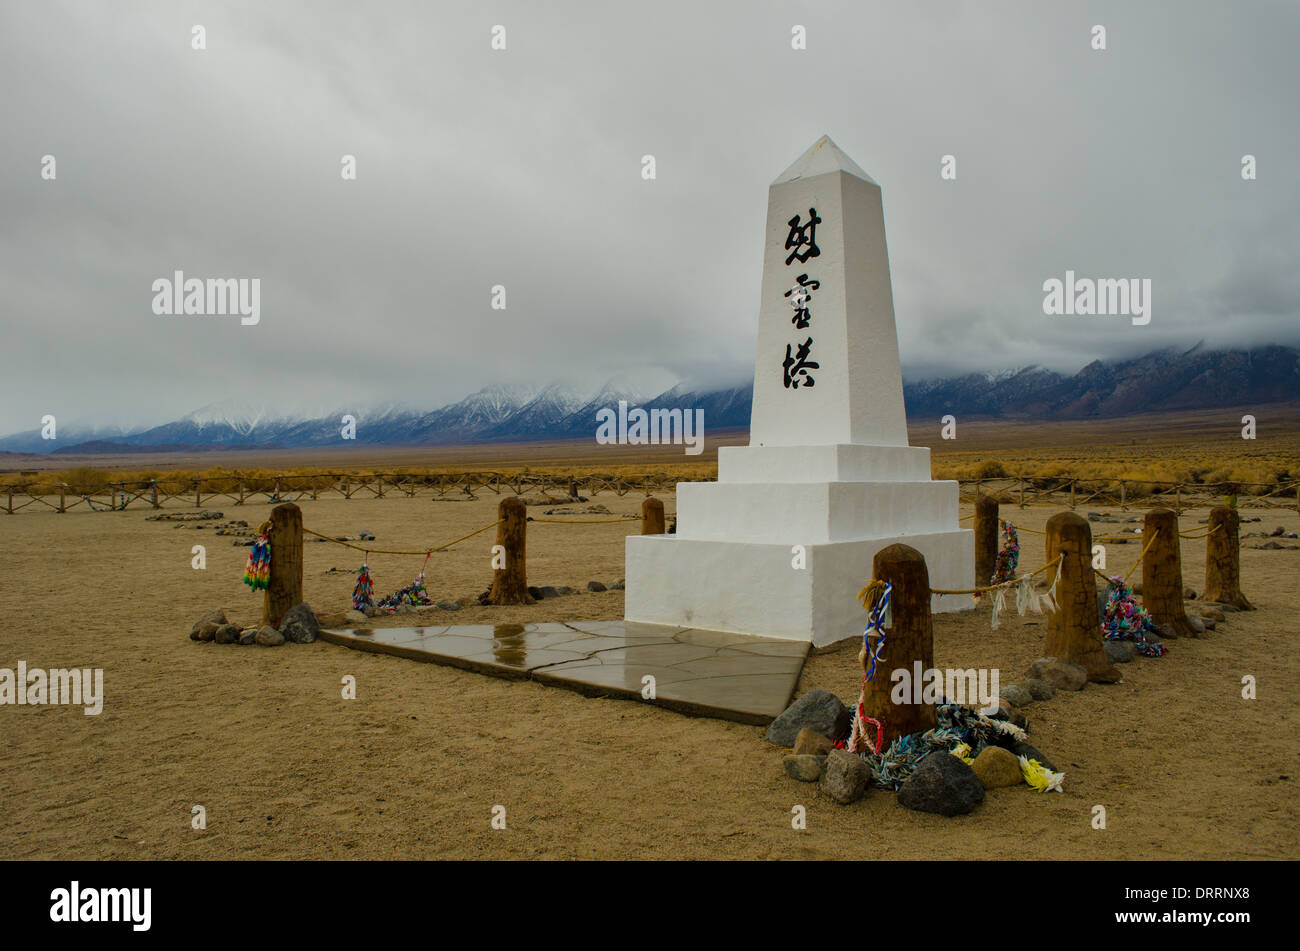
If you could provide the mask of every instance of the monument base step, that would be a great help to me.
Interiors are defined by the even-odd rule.
[[[943,532],[803,545],[803,567],[796,567],[799,555],[787,544],[699,540],[668,535],[630,536],[626,543],[625,617],[627,621],[690,627],[804,641],[821,646],[849,637],[860,637],[867,617],[855,596],[871,576],[873,555],[892,544],[901,543],[919,550],[927,561],[931,588],[965,589],[972,587],[974,572],[973,533],[968,529]],[[942,596],[932,596],[932,611],[940,612],[971,608],[970,595]]]

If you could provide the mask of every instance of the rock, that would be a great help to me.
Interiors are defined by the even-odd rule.
[[[1188,586],[1184,591],[1183,596],[1185,600],[1195,600],[1197,597],[1197,592]]]
[[[217,610],[206,614],[199,618],[192,626],[190,638],[197,641],[211,641],[217,627],[228,623],[224,610]],[[199,636],[205,627],[208,628],[208,636]]]
[[[345,613],[346,620],[353,622],[361,623],[367,620],[366,614],[356,609],[351,609]]]
[[[1217,626],[1217,622],[1212,619],[1202,617],[1201,622],[1206,630],[1214,630]]]
[[[1081,690],[1087,682],[1087,670],[1081,665],[1057,658],[1040,658],[1031,663],[1029,670],[1029,676],[1046,682],[1057,690]]]
[[[850,711],[837,696],[824,689],[814,689],[803,694],[772,722],[764,737],[769,743],[779,746],[793,746],[801,729],[809,728],[833,741],[837,740],[848,732],[851,720]]]
[[[1276,526],[1270,534],[1270,537],[1281,537],[1286,534],[1284,526]]]
[[[791,777],[802,782],[815,782],[820,779],[824,771],[826,756],[796,754],[783,757],[783,763],[786,773]]]
[[[445,611],[460,611],[460,601],[439,601],[437,605]]]
[[[1027,678],[1022,682],[1021,686],[1028,690],[1035,700],[1051,700],[1055,695],[1055,689],[1049,684],[1042,680],[1035,678]]]
[[[590,592],[603,592],[607,590],[607,586],[598,581],[594,581],[587,582],[587,590]]]
[[[988,789],[1016,786],[1023,782],[1023,776],[1017,756],[1008,750],[995,746],[986,746],[974,759],[971,768],[984,787]]]
[[[218,627],[215,632],[213,640],[219,644],[234,644],[238,642],[241,632],[239,626],[231,624],[225,624]]]
[[[1037,760],[1041,765],[1051,771],[1056,772],[1056,768],[1038,749],[1027,743],[1023,742],[1017,742],[1014,747],[1013,751],[1017,757],[1024,756],[1029,759]]]
[[[245,628],[241,633],[238,639],[238,644],[244,646],[255,644],[255,638],[259,628]]]
[[[544,597],[540,589],[534,586],[529,586],[527,589],[530,596],[534,598],[534,600],[542,600]],[[490,594],[490,590],[480,597],[479,600],[481,604],[485,604],[487,599],[487,595]]]
[[[1021,707],[1029,705],[1034,701],[1034,697],[1028,690],[1021,686],[1014,684],[1010,684],[1001,688],[1000,693],[1001,698],[1007,700],[1016,707]]]
[[[571,595],[577,593],[575,588],[567,586],[560,586],[555,589],[559,595]]]
[[[971,767],[955,756],[943,751],[936,751],[926,756],[899,789],[898,800],[903,806],[914,810],[935,813],[949,817],[970,812],[985,799],[985,787]]]
[[[1089,520],[1094,522],[1099,521],[1103,519],[1103,514],[1098,512],[1088,512],[1087,517]]]
[[[356,537],[360,540],[375,540],[375,536],[373,532],[369,530],[359,530]]]
[[[828,755],[833,746],[833,741],[814,730],[806,727],[799,731],[794,744],[794,755],[806,755],[823,756]]]
[[[315,641],[319,632],[319,624],[310,606],[305,603],[301,603],[290,609],[284,616],[279,630],[287,641],[299,644],[311,643]]]
[[[1197,609],[1202,620],[1221,621],[1225,620],[1225,614],[1217,608],[1202,604]]]
[[[254,638],[255,643],[261,646],[279,646],[285,642],[284,636],[277,630],[269,625],[259,629]]]
[[[560,592],[555,586],[542,586],[538,588],[539,595],[538,596],[543,599],[554,598],[560,596]]]
[[[609,590],[625,590],[624,580],[620,580],[615,582],[609,586]]]
[[[855,802],[864,795],[871,781],[870,769],[862,758],[845,750],[833,749],[826,758],[819,783],[819,789],[840,804],[845,805]]]
[[[1186,621],[1196,635],[1203,634],[1206,629],[1204,623],[1200,617],[1194,614],[1185,614]]]
[[[1112,639],[1103,639],[1102,644],[1104,652],[1111,663],[1128,663],[1133,661],[1137,653],[1136,648],[1132,642]]]
[[[216,632],[224,625],[210,622],[198,626],[190,633],[190,639],[199,642],[210,642],[214,640]]]

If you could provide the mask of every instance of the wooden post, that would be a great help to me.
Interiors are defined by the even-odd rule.
[[[570,498],[575,499],[579,498],[579,487],[576,479],[570,478]]]
[[[245,489],[242,480],[238,483],[238,489],[239,495],[237,503],[239,505],[243,505],[245,500]]]
[[[890,697],[895,685],[891,675],[894,670],[906,670],[910,680],[915,680],[918,665],[922,675],[933,668],[933,637],[930,588],[927,565],[920,551],[902,544],[895,544],[878,551],[873,560],[873,578],[893,585],[890,607],[891,622],[887,629],[886,644],[872,680],[866,683],[863,707],[866,715],[882,723],[882,750],[899,737],[937,727],[937,711],[934,703],[914,703],[912,691],[908,691],[907,703],[895,704]],[[913,690],[923,689],[923,685],[913,684]]]
[[[1226,506],[1216,506],[1210,511],[1209,522],[1210,533],[1206,538],[1206,581],[1202,598],[1206,601],[1231,604],[1241,610],[1255,610],[1253,606],[1240,590],[1240,571],[1239,514]]]
[[[989,584],[995,571],[998,548],[999,526],[999,506],[995,497],[980,495],[974,501],[974,534],[975,576],[974,583],[977,587]]]
[[[1120,494],[1121,510],[1127,510],[1126,493],[1126,483],[1124,480],[1120,480]]]
[[[156,480],[150,480],[150,487],[151,505],[153,509],[159,509],[158,494]]]
[[[196,477],[195,496],[195,507],[201,507],[201,478]]]
[[[290,609],[303,602],[303,547],[302,514],[298,506],[292,503],[286,503],[275,506],[271,513],[269,538],[271,546],[271,558],[268,587],[266,591],[263,622],[278,628],[284,616]]]
[[[1143,533],[1143,545],[1151,544],[1142,561],[1142,594],[1143,604],[1155,623],[1164,627],[1172,637],[1199,637],[1186,618],[1183,599],[1184,587],[1181,571],[1180,543],[1176,513],[1167,508],[1153,508],[1145,515]]]
[[[666,530],[664,508],[662,500],[648,496],[642,503],[642,518],[641,535],[655,535],[664,534]]]
[[[495,568],[492,586],[486,603],[496,605],[531,604],[536,602],[527,590],[526,569],[526,505],[517,497],[502,499],[498,507],[498,514],[501,521],[497,528],[497,544],[504,548],[504,568]]]
[[[1096,582],[1092,564],[1092,536],[1088,520],[1072,512],[1061,512],[1049,519],[1046,526],[1046,558],[1049,565],[1059,556],[1063,556],[1055,597],[1057,609],[1048,614],[1045,655],[1079,664],[1087,669],[1089,682],[1117,683],[1122,677],[1103,651]],[[1050,585],[1057,569],[1053,568],[1044,573]]]
[[[65,496],[66,484],[61,482],[59,485],[58,495],[59,493],[59,505],[57,511],[60,513],[65,513],[66,509],[65,504]]]

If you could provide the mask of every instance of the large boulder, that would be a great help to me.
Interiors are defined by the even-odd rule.
[[[833,749],[827,756],[819,783],[819,789],[840,804],[847,805],[863,797],[871,781],[871,773],[869,768],[860,756],[841,749]]]
[[[292,608],[284,615],[279,630],[286,640],[293,643],[302,644],[311,643],[315,641],[319,632],[319,626],[316,618],[311,608],[305,602]]]
[[[935,813],[949,817],[969,813],[985,799],[985,787],[971,767],[957,757],[941,749],[926,756],[899,789],[898,800],[903,806],[914,810]]]
[[[765,735],[766,741],[778,746],[793,746],[801,729],[809,728],[833,741],[837,740],[848,732],[851,716],[849,710],[838,697],[824,689],[815,689],[802,695],[773,721]]]
[[[986,746],[975,758],[971,766],[972,770],[986,789],[1014,786],[1020,784],[1023,780],[1022,772],[1017,756],[1005,749],[995,746]]]
[[[1029,669],[1029,677],[1044,681],[1058,690],[1068,690],[1075,691],[1083,689],[1087,682],[1088,672],[1082,665],[1058,658],[1040,658],[1032,662]]]

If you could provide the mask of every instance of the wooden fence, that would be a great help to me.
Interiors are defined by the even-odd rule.
[[[87,510],[104,511],[184,505],[200,508],[207,504],[261,504],[333,497],[354,498],[477,496],[488,493],[550,496],[560,503],[572,495],[670,493],[679,479],[671,474],[654,472],[632,477],[530,473],[467,472],[461,473],[330,473],[242,479],[236,475],[104,483],[93,487],[49,482],[17,483],[0,487],[3,512],[11,515],[30,506],[62,513],[84,506]],[[991,495],[1005,505],[1078,509],[1089,505],[1148,508],[1155,503],[1177,510],[1215,505],[1234,493],[1241,508],[1294,508],[1300,512],[1300,481],[1269,483],[1193,483],[1015,476],[961,482],[961,500],[970,503],[979,495]]]

